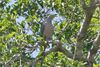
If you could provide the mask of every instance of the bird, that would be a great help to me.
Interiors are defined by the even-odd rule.
[[[41,66],[42,66],[45,56],[45,50],[49,45],[49,41],[52,40],[52,36],[54,31],[54,27],[52,23],[52,21],[56,16],[56,14],[52,15],[50,15],[46,18],[42,24],[40,29],[41,33],[41,35],[47,43],[42,43],[44,47],[43,49],[41,62]]]
[[[52,15],[49,15],[45,20],[41,27],[42,36],[43,36],[46,41],[48,41],[52,40],[52,36],[54,31],[54,27],[52,23],[52,21],[56,16],[56,14]]]

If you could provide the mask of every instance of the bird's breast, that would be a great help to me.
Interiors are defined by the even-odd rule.
[[[53,33],[53,29],[54,29],[53,25],[51,24],[46,23],[44,29],[44,34],[46,38],[51,38]]]

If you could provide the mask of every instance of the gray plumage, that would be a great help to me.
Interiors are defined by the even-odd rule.
[[[41,27],[42,36],[46,39],[44,40],[51,40],[52,38],[52,37],[54,30],[54,25],[53,27],[52,22],[53,18],[57,15],[51,15],[46,19],[45,20],[42,26]]]

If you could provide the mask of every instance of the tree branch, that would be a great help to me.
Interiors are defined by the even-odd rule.
[[[66,49],[62,46],[63,44],[63,43],[59,41],[56,41],[53,43],[57,45],[55,47],[50,49],[49,51],[45,52],[45,55],[47,55],[51,53],[51,52],[60,51],[61,52],[68,57],[72,59],[73,59],[73,54]]]
[[[81,0],[82,7],[85,11],[87,8],[87,4],[86,6],[85,0]]]
[[[94,58],[96,54],[98,49],[99,49],[100,43],[100,33],[98,33],[97,37],[94,39],[92,48],[91,49],[88,53],[88,58],[87,56],[88,61],[89,61],[93,62],[94,60]]]
[[[14,62],[14,61],[19,59],[20,55],[21,54],[15,54],[17,55],[13,55],[10,59],[11,60],[9,60],[5,63],[8,64]]]
[[[59,51],[61,52],[68,57],[72,59],[73,59],[73,54],[63,47],[61,47],[63,46],[59,47]]]
[[[83,46],[85,45],[83,43],[84,42],[84,38],[87,32],[87,30],[91,21],[93,14],[95,10],[95,5],[94,5],[95,3],[93,3],[95,1],[91,0],[91,3],[93,3],[93,5],[90,5],[89,10],[86,11],[86,16],[85,16],[84,22],[82,24],[78,33],[78,35],[77,35],[77,43],[76,43],[76,48],[75,48],[75,59],[78,56],[80,58],[80,61],[82,59],[83,56]],[[84,3],[84,1],[82,1]],[[93,5],[94,5],[94,6]],[[91,9],[92,8],[92,9]]]
[[[46,56],[51,53],[54,52],[55,52],[59,49],[56,49],[59,47],[55,46],[57,47],[52,48],[48,51],[45,52],[45,56]]]
[[[96,1],[94,0],[90,0],[90,7],[96,7]]]

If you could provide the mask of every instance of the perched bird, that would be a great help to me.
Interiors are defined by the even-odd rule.
[[[41,27],[42,36],[44,37],[46,41],[48,41],[52,39],[52,36],[54,31],[54,27],[52,23],[53,18],[56,17],[56,14],[52,15],[49,15],[45,20],[42,26]]]
[[[53,18],[57,17],[56,16],[56,14],[52,15],[50,15],[46,18],[41,26],[40,32],[41,30],[41,36],[48,42],[43,44],[44,48],[44,50],[42,54],[41,62],[41,66],[42,66],[45,56],[45,49],[50,45],[48,45],[50,40],[52,40],[52,36],[54,31],[54,27],[52,23]]]

